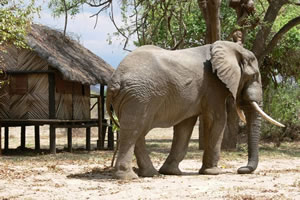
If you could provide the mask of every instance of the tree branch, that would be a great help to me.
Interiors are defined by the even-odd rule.
[[[129,37],[124,34],[120,29],[115,22],[114,17],[113,6],[111,3],[111,9],[110,18],[114,26],[121,35],[125,38],[125,42],[123,47],[123,51],[124,50],[131,52],[132,51],[126,48],[129,40]]]
[[[65,35],[63,36],[66,36],[66,32],[68,20],[68,9],[66,4],[66,0],[62,0],[64,5],[65,19],[64,30],[63,34]]]
[[[99,4],[92,4],[88,2],[85,3],[92,7],[99,7],[103,6],[98,12],[90,16],[90,18],[95,17],[96,17],[96,19],[95,23],[94,28],[96,28],[98,21],[99,14],[110,7],[111,6],[112,8],[112,0],[107,0],[109,1],[106,1],[102,3],[101,4],[101,0]]]
[[[289,4],[294,4],[292,5],[300,6],[300,0],[297,4],[297,2],[293,2],[289,1]]]
[[[244,42],[247,34],[247,30],[250,28],[252,28],[254,29],[258,22],[254,23],[249,20],[249,15],[254,16],[255,10],[254,2],[253,0],[235,1],[231,0],[230,2],[229,0],[229,6],[234,9],[235,9],[237,18],[237,26],[238,24],[239,28],[235,29],[231,36],[232,36],[234,42],[239,43],[237,44],[243,45]],[[259,20],[254,20],[257,21]]]
[[[139,28],[140,28],[138,24],[138,8],[137,10],[138,5],[136,1],[137,0],[134,0],[134,10],[135,14],[134,12],[135,18],[135,23],[137,35],[137,38],[140,45],[141,41],[139,33]]]
[[[180,24],[180,30],[179,30],[181,37],[179,41],[175,43],[173,47],[172,46],[172,50],[176,50],[182,43],[183,42],[185,37],[186,37],[187,32],[187,28],[186,25],[182,19],[182,10],[181,10],[179,18],[176,14],[174,15],[176,19],[177,19]],[[181,34],[182,30],[183,27],[184,30],[183,35]]]
[[[272,26],[282,6],[289,2],[287,1],[289,0],[277,0],[269,3],[269,6],[263,20],[263,22],[257,34],[253,44],[252,50],[260,64],[263,59],[263,57],[262,55],[265,50],[266,46],[266,40],[268,37],[271,31]]]
[[[103,2],[100,0],[98,4],[97,5],[95,1],[93,1],[93,3],[87,2],[85,3],[92,7],[100,7],[105,6],[106,7],[112,4],[112,0],[108,0]]]
[[[291,20],[286,24],[276,33],[267,46],[265,51],[264,52],[263,57],[272,51],[272,49],[276,46],[279,41],[283,36],[286,32],[287,32],[292,28],[300,24],[300,16]]]

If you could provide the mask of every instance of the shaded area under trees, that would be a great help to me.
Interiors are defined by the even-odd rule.
[[[298,56],[300,51],[300,33],[299,29],[300,19],[300,4],[298,0],[230,0],[228,1],[216,0],[207,1],[203,0],[182,1],[168,0],[125,0],[121,1],[113,0],[51,0],[57,4],[50,6],[56,15],[67,14],[75,15],[80,12],[79,7],[85,4],[90,6],[99,8],[99,11],[92,16],[96,18],[95,25],[98,23],[98,16],[105,10],[110,9],[108,13],[117,30],[116,36],[121,36],[124,40],[124,49],[128,51],[127,47],[129,40],[133,40],[135,45],[139,46],[147,44],[154,44],[169,49],[179,49],[202,45],[207,43],[211,43],[217,40],[231,40],[239,43],[247,48],[252,50],[258,59],[260,67],[264,89],[267,94],[272,88],[290,81],[296,84],[300,77]],[[232,127],[228,130],[235,136],[237,131],[237,118],[236,113],[229,110],[230,115],[228,124]],[[122,24],[118,25],[114,18],[114,6],[118,3],[121,8]],[[266,97],[265,105],[270,103]],[[233,107],[230,103],[229,107]]]

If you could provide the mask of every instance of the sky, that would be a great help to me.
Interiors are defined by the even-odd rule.
[[[73,17],[69,16],[67,31],[67,33],[71,35],[75,35],[75,39],[79,37],[79,42],[85,47],[100,57],[115,68],[117,67],[120,62],[128,53],[128,51],[124,51],[122,42],[120,38],[112,37],[112,44],[109,45],[107,40],[108,38],[108,34],[113,34],[116,30],[109,18],[108,12],[105,12],[99,16],[98,21],[96,28],[94,28],[95,22],[95,18],[89,17],[98,11],[95,9],[86,6],[81,9],[81,13]],[[64,26],[64,15],[58,18],[54,18],[51,13],[51,10],[49,10],[47,5],[49,1],[43,1],[42,5],[42,9],[40,12],[40,17],[35,16],[33,21],[56,29],[63,30]],[[120,24],[121,21],[120,12],[118,8],[118,5],[114,5],[114,17],[117,24]],[[131,49],[135,48],[132,45]]]

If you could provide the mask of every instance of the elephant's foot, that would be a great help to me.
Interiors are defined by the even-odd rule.
[[[182,173],[180,169],[179,170],[178,165],[169,165],[165,164],[160,168],[159,172],[160,174],[169,175],[182,175]]]
[[[138,173],[139,176],[144,177],[152,177],[157,176],[159,175],[158,171],[154,168],[149,168],[145,169],[139,168]]]
[[[249,174],[253,172],[254,170],[255,172],[255,168],[254,168],[251,166],[243,166],[245,167],[241,167],[237,170],[238,174]]]
[[[132,170],[122,171],[123,170],[119,170],[115,171],[115,172],[113,176],[113,178],[120,179],[128,179],[126,180],[133,179],[137,179],[138,177]]]
[[[208,175],[217,175],[221,173],[222,171],[220,168],[216,167],[206,168],[202,167],[199,171],[199,174]]]

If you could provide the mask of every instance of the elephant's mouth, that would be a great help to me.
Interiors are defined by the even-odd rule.
[[[238,107],[240,106],[236,106],[237,113],[240,119],[245,123],[247,123],[246,118],[244,112]]]
[[[251,101],[253,102],[250,102],[251,106],[266,120],[275,125],[280,127],[284,127],[286,126],[281,123],[275,120],[265,113],[259,106],[255,101]],[[246,118],[242,110],[237,106],[236,109],[237,107],[237,113],[241,120],[245,123],[246,123]]]

